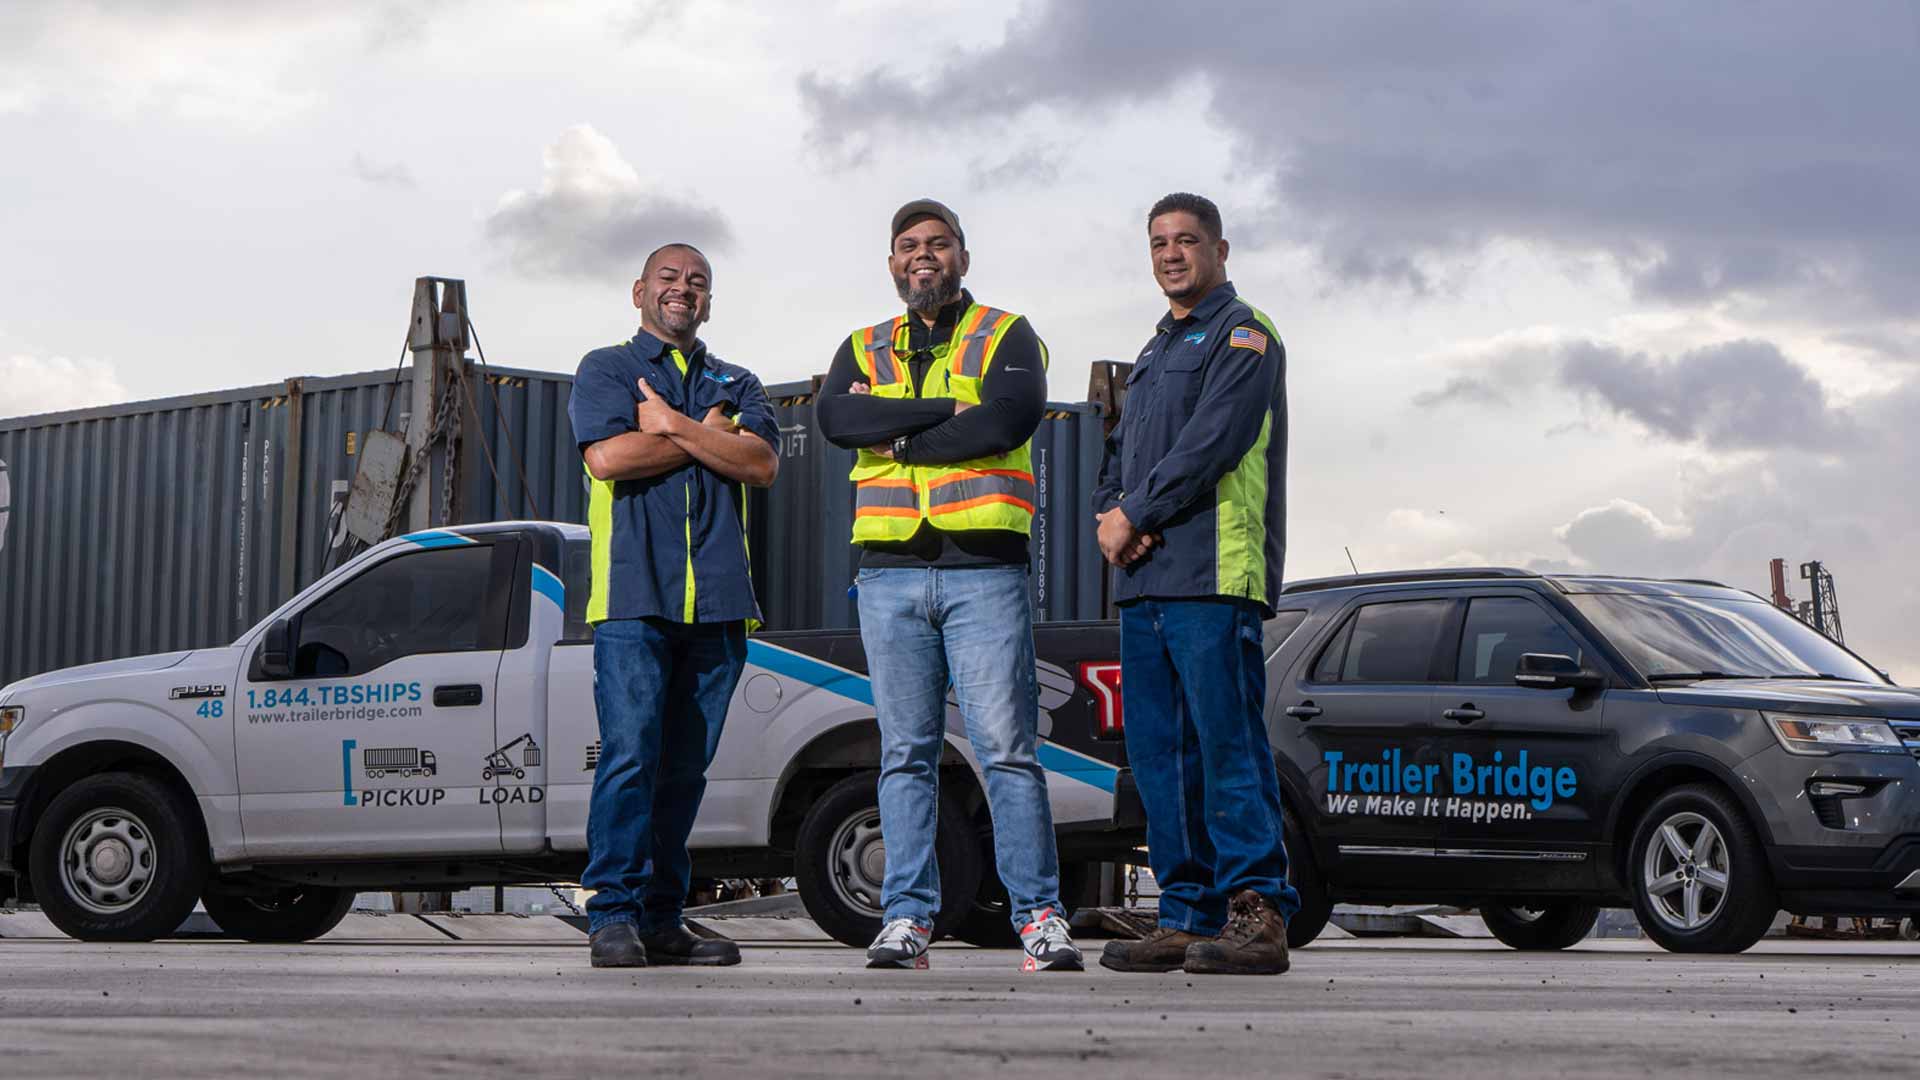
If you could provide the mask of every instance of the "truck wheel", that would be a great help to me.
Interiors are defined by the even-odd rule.
[[[1644,932],[1665,949],[1676,952],[1737,953],[1746,950],[1767,932],[1778,912],[1777,896],[1759,839],[1740,808],[1728,794],[1712,785],[1696,784],[1673,789],[1655,800],[1636,825],[1627,868],[1634,908]]]
[[[82,941],[148,941],[174,933],[191,912],[206,878],[209,862],[202,826],[191,804],[155,778],[132,773],[104,773],[81,779],[54,798],[35,828],[28,862],[33,890],[46,916],[63,932]]]
[[[207,913],[228,934],[250,942],[289,943],[309,941],[334,929],[350,911],[358,893],[354,890],[320,886],[301,886],[257,895],[208,890],[202,898]]]
[[[1506,905],[1484,906],[1479,909],[1482,920],[1496,939],[1516,950],[1545,951],[1564,949],[1585,938],[1597,921],[1599,913],[1598,905],[1569,902],[1556,902],[1539,905]]]
[[[1300,948],[1309,944],[1319,936],[1329,921],[1333,904],[1309,843],[1297,821],[1297,816],[1289,811],[1284,818],[1283,838],[1288,858],[1288,879],[1300,897],[1301,908],[1286,924],[1289,948]]]
[[[1019,937],[1012,927],[1009,896],[995,869],[991,832],[981,840],[983,866],[979,889],[965,916],[952,933],[958,939],[981,948],[1014,948],[1020,945]],[[1063,917],[1069,917],[1074,909],[1074,898],[1080,896],[1095,864],[1062,862],[1059,866],[1059,890],[1064,910],[1058,913]]]
[[[800,825],[796,846],[795,878],[804,906],[820,928],[842,944],[865,948],[881,929],[885,854],[877,802],[878,773],[869,771],[848,777],[834,784],[814,802]],[[936,921],[935,938],[951,934],[966,916],[979,886],[982,867],[978,845],[965,814],[948,795],[941,795],[935,848],[941,889],[941,912]]]

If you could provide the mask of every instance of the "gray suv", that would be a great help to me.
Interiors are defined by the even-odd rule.
[[[1270,731],[1289,812],[1289,848],[1306,906],[1289,929],[1295,945],[1314,938],[1335,902],[1439,902],[1479,908],[1494,936],[1515,948],[1560,949],[1586,936],[1601,907],[1632,905],[1646,934],[1670,951],[1740,952],[1762,937],[1781,908],[1798,914],[1915,915],[1920,899],[1920,691],[1901,688],[1861,658],[1756,595],[1710,582],[1537,575],[1520,570],[1489,569],[1353,576],[1292,584],[1267,628]]]

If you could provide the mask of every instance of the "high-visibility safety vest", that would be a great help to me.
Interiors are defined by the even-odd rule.
[[[947,531],[1000,529],[1028,535],[1034,510],[1035,486],[1028,441],[1008,453],[954,464],[906,465],[861,448],[850,476],[856,488],[852,542],[903,541],[914,535],[923,520]],[[909,323],[907,314],[851,334],[853,352],[875,398],[950,398],[978,406],[982,381],[1006,332],[1021,316],[973,303],[959,318],[950,341],[937,345],[920,387],[913,386],[907,362]]]

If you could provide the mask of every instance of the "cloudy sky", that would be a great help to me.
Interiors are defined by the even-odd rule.
[[[716,261],[715,350],[777,382],[823,371],[839,336],[895,307],[883,260],[889,211],[923,193],[949,200],[968,226],[977,294],[1030,316],[1053,350],[1052,396],[1082,398],[1090,361],[1133,357],[1163,307],[1149,276],[1142,217],[1154,197],[1177,188],[1209,193],[1226,209],[1235,283],[1274,317],[1288,344],[1293,423],[1290,577],[1364,568],[1486,563],[1717,578],[1763,591],[1768,558],[1824,559],[1836,573],[1849,642],[1909,682],[1920,682],[1920,576],[1913,565],[1920,459],[1920,9],[1910,3],[1273,3],[1033,0],[941,6],[880,0],[798,4],[696,0],[526,6],[434,0],[356,6],[235,0],[147,4],[24,1],[0,10],[0,366],[0,416],[387,366],[398,355],[415,275],[463,276],[492,362],[559,371],[633,328],[626,291],[643,253],[668,238],[699,242]]]

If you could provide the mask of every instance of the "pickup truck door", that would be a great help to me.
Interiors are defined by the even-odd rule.
[[[295,673],[281,680],[263,676],[256,647],[239,676],[235,733],[243,823],[248,857],[360,857],[499,852],[501,848],[500,812],[490,796],[498,775],[521,771],[538,748],[497,742],[495,702],[519,542],[512,534],[474,539],[435,531],[370,563],[290,616],[289,636]]]

